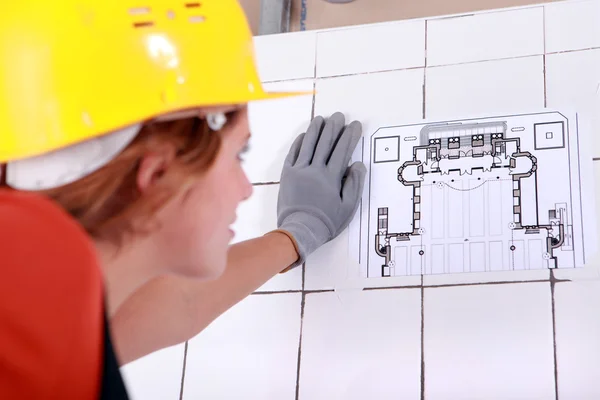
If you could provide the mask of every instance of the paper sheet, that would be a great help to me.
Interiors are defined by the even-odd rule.
[[[367,166],[367,177],[361,206],[350,227],[349,246],[351,256],[359,262],[363,276],[370,278],[436,274],[581,267],[596,249],[596,228],[593,207],[586,206],[594,196],[593,181],[590,177],[592,160],[582,148],[589,140],[589,130],[582,129],[578,112],[544,110],[516,115],[503,115],[428,122],[395,126],[382,126],[374,132],[366,132],[361,148],[356,154]]]

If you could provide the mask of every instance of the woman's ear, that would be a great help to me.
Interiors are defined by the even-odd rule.
[[[138,189],[141,193],[145,193],[163,177],[172,166],[175,155],[175,151],[172,146],[168,146],[164,145],[161,149],[147,153],[143,156],[140,162],[137,175],[137,185]]]

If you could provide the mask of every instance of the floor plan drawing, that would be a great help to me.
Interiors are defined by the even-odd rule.
[[[552,268],[571,268],[583,265],[585,256],[582,221],[581,181],[579,161],[579,137],[577,115],[547,111],[540,113],[382,127],[364,139],[362,159],[369,170],[363,201],[351,234],[351,246],[357,248],[360,263],[367,277],[377,277]]]

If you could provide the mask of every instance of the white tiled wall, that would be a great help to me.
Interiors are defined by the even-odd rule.
[[[289,149],[296,137],[306,129],[311,117],[313,98],[312,94],[303,96],[258,102],[254,102],[249,105],[249,118],[251,134],[249,151],[245,158],[244,167],[250,181],[254,183],[279,182],[284,161]],[[265,90],[280,92],[313,91],[313,80],[298,80],[264,84]]]
[[[235,234],[234,242],[239,242],[261,236],[277,228],[277,198],[279,190],[279,184],[267,185],[255,186],[253,194],[250,199],[240,205],[237,212],[237,219],[233,227]],[[258,289],[259,292],[272,291],[281,291],[302,290],[302,277],[303,267],[301,266],[283,274],[277,275]]]
[[[440,19],[429,21],[427,27],[427,66],[433,66],[525,56],[544,53],[544,45],[543,26],[544,22],[543,7],[537,7],[510,11],[477,14],[456,18]]]
[[[585,1],[565,2],[558,2],[551,4],[545,6],[546,20],[545,18],[546,27],[545,31],[546,45],[546,52],[551,53],[572,50],[586,49],[596,47],[600,47],[600,26],[598,23],[598,17],[600,14],[600,3],[596,0],[589,0]]]
[[[486,285],[424,289],[424,357],[426,371],[425,386],[425,398],[434,400],[441,399],[553,399],[555,394],[551,292],[549,283],[529,283],[525,284]]]
[[[132,400],[141,400],[178,399],[181,391],[184,360],[184,354],[185,344],[179,344],[153,353],[128,364],[121,368],[122,375],[129,395]]]
[[[255,37],[254,43],[260,77],[263,82],[280,81],[314,77],[315,63],[315,52],[316,32],[299,32],[285,35],[267,35]]]
[[[525,110],[534,110],[544,107],[544,72],[543,56],[533,56],[529,57],[428,68],[426,82],[426,118],[438,118],[475,115],[486,115],[492,109],[494,113],[509,112],[521,112]]]
[[[582,112],[595,114],[597,118],[600,113],[600,48],[593,50],[550,54],[546,56],[547,107],[561,107],[576,108]],[[600,157],[600,135],[593,135],[593,149],[590,153],[595,157]]]
[[[350,28],[319,33],[317,39],[317,60],[316,67],[317,77],[324,77],[400,69],[416,67],[423,67],[425,62],[425,22],[421,20],[388,24],[369,27]]]
[[[270,295],[253,295],[241,302],[222,316],[203,332],[189,342],[186,367],[186,376],[183,394],[183,399],[256,399],[291,400],[295,399],[298,350],[300,333],[301,293]]]
[[[422,119],[423,109],[423,92],[424,70],[420,69],[393,71],[343,77],[321,79],[316,82],[315,115],[321,115],[328,116],[337,111],[343,111],[349,119],[359,119],[363,125],[363,131],[365,135],[371,134],[385,122],[385,117],[395,113],[399,116],[393,121],[402,120],[411,121]]]
[[[575,271],[554,271],[557,278],[575,280],[556,283],[553,300],[549,271],[532,271],[411,277],[398,281],[358,280],[339,286],[341,279],[355,273],[356,266],[347,260],[348,236],[346,232],[308,258],[304,275],[301,268],[272,280],[258,291],[305,291],[301,293],[254,294],[232,309],[189,343],[183,398],[312,399],[556,399],[588,400],[600,397],[600,322],[599,315],[600,271],[597,264]],[[327,116],[338,110],[363,123],[366,136],[383,124],[479,114],[531,110],[547,105],[589,107],[589,100],[600,93],[599,54],[600,40],[600,0],[553,3],[459,18],[421,20],[256,38],[261,78],[271,90],[317,90],[315,95],[251,105],[252,147],[244,166],[253,183],[278,182],[284,157],[295,136],[306,128],[313,113]],[[147,357],[123,369],[134,396],[146,399],[179,399],[183,346]],[[277,184],[255,186],[254,196],[239,208],[236,240],[245,240],[275,228]],[[396,113],[396,121],[385,121],[385,115]],[[597,144],[592,152],[600,158]]]
[[[314,400],[343,399],[418,399],[420,394],[421,336],[421,289],[410,289],[402,291],[378,291],[358,292],[342,296],[335,292],[307,294],[304,312],[300,372],[300,399]]]
[[[559,399],[595,399],[600,397],[600,312],[600,280],[596,280],[557,284],[555,290],[557,356],[558,366],[558,387]]]

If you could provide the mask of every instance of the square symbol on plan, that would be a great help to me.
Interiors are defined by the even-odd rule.
[[[546,123],[534,124],[535,136],[535,150],[551,149],[564,148],[564,122],[553,122],[551,123]]]
[[[379,138],[375,139],[374,160],[375,163],[390,162],[395,162],[399,161],[399,136],[394,136],[392,137],[387,137]]]

